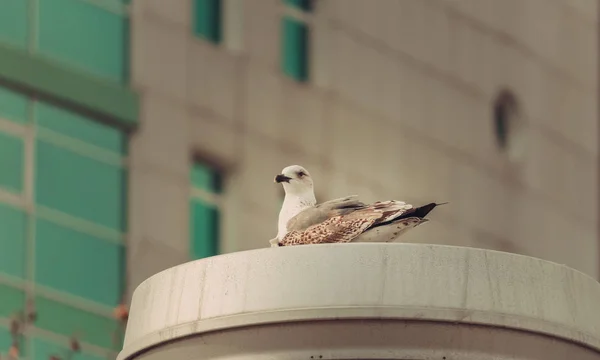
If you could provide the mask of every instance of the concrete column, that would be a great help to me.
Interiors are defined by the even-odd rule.
[[[600,359],[600,284],[587,275],[562,265],[530,257],[495,251],[451,246],[406,244],[333,244],[244,251],[186,263],[158,273],[142,283],[134,293],[124,347],[117,360],[208,359],[520,359],[526,360]]]

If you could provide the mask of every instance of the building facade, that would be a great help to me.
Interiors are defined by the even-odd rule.
[[[281,194],[272,177],[288,164],[304,164],[315,178],[318,200],[357,193],[366,200],[394,198],[414,202],[449,201],[451,205],[436,210],[430,223],[406,235],[406,240],[481,247],[517,252],[563,263],[598,277],[597,204],[597,1],[491,1],[363,1],[359,0],[289,1],[270,0],[182,1],[167,5],[159,0],[133,3],[132,83],[142,96],[140,130],[132,135],[132,205],[141,209],[131,209],[131,246],[141,246],[129,254],[141,271],[131,279],[135,285],[154,272],[159,261],[165,268],[189,258],[188,203],[190,165],[196,158],[222,175],[220,239],[221,253],[262,247],[274,235]]]
[[[7,0],[0,3],[0,233],[0,357],[18,356],[24,359],[67,359],[74,339],[82,346],[75,358],[86,359],[114,358],[115,351],[121,348],[122,325],[114,316],[113,309],[122,302],[126,283],[126,260],[128,172],[128,132],[137,121],[137,96],[129,87],[129,18],[127,4],[120,1],[38,0]]]
[[[599,279],[598,205],[598,2],[594,0],[186,0],[5,0],[0,6],[0,285],[0,319],[0,353],[11,349],[10,325],[15,313],[34,303],[38,319],[25,327],[20,353],[26,358],[45,359],[68,348],[71,335],[80,338],[83,352],[77,357],[104,358],[119,348],[120,324],[113,316],[113,308],[128,300],[136,285],[156,272],[195,258],[268,246],[274,235],[283,192],[272,179],[285,165],[302,164],[312,173],[319,201],[355,193],[365,200],[400,199],[415,203],[450,201],[432,213],[430,222],[407,234],[405,241],[479,247],[531,255],[570,266]]]

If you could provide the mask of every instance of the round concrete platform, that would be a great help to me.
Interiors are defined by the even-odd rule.
[[[480,249],[432,245],[404,244],[362,244],[358,243],[270,248],[234,253],[191,262],[163,271],[142,283],[134,292],[124,347],[117,360],[136,359],[152,360],[173,359],[522,359],[600,359],[600,284],[590,277],[565,266],[525,256]]]

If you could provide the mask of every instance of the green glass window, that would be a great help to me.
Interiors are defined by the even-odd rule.
[[[12,337],[8,325],[8,321],[21,310],[22,310],[25,304],[25,294],[22,290],[6,285],[0,284],[0,303],[0,317],[5,318],[7,321],[6,325],[0,325],[0,353],[4,354],[8,352],[12,344]],[[19,338],[19,345],[22,349],[21,354],[26,356],[26,349],[23,348],[25,344],[23,337]]]
[[[33,337],[33,354],[34,352],[33,360],[46,360],[51,359],[51,356],[57,356],[62,359],[79,360],[107,360],[106,356],[92,354],[85,352],[74,353],[72,357],[68,357],[69,350],[65,344],[57,344],[37,337]]]
[[[13,341],[9,328],[0,327],[0,353],[6,354],[9,350],[12,345]],[[25,339],[21,336],[19,340],[20,352],[21,358],[27,357],[27,350],[25,347]]]
[[[282,71],[288,76],[298,81],[306,81],[308,78],[308,30],[306,24],[287,16],[282,19],[282,41],[281,50],[282,48],[281,61]]]
[[[312,1],[310,0],[284,0],[285,3],[290,6],[300,9],[304,11],[311,11],[312,9]]]
[[[190,201],[190,218],[191,254],[194,259],[198,259],[216,255],[219,251],[220,223],[220,212],[217,205],[207,200],[211,196],[218,195],[221,191],[221,180],[219,172],[205,164],[199,163],[195,163],[191,170],[192,197]],[[209,195],[208,197],[197,196],[196,192]]]
[[[219,193],[221,190],[221,183],[220,174],[214,169],[207,165],[200,163],[195,163],[191,170],[191,182],[193,187],[209,192],[214,193]]]
[[[124,211],[122,207],[122,199],[124,195],[124,172],[120,166],[106,163],[77,153],[44,141],[36,141],[36,203],[88,221],[117,230],[123,229]]]
[[[15,314],[19,311],[22,310],[25,304],[25,295],[24,291],[4,284],[0,284],[0,297],[3,301],[0,301],[0,316],[5,318],[9,318]]]
[[[44,128],[98,147],[110,151],[120,154],[126,154],[126,135],[120,130],[58,107],[50,104],[41,103],[36,106],[36,117],[37,125]]]
[[[9,329],[7,328],[0,327],[0,353],[7,353],[12,344],[12,338]]]
[[[121,8],[113,6],[111,10],[99,6],[93,2],[78,0],[54,0],[50,1],[38,1],[38,45],[40,53],[80,68],[96,75],[119,81],[125,81],[126,68],[128,61],[126,57],[126,44],[128,40],[128,20]]]
[[[117,350],[120,345],[115,343],[113,336],[120,326],[116,320],[72,307],[66,304],[52,300],[38,295],[35,299],[36,307],[39,315],[35,325],[39,328],[66,336],[79,335],[81,341],[90,343],[104,348]]]
[[[129,20],[126,8],[127,4],[116,0],[96,2],[83,0],[60,0],[44,1],[22,0],[1,0],[0,5],[0,43],[31,50],[36,53],[59,61],[70,67],[117,82],[127,82],[129,59]],[[35,19],[37,23],[31,24],[30,19]],[[35,29],[36,33],[30,33]]]
[[[21,47],[26,48],[28,41],[28,1],[24,0],[2,0],[0,3],[0,42],[4,42]]]
[[[26,240],[27,216],[24,210],[0,203],[0,271],[9,275],[20,278],[24,278],[26,265],[25,262],[26,246],[25,248]]]
[[[120,302],[124,272],[124,251],[121,235],[125,230],[125,205],[126,171],[120,163],[121,156],[125,151],[125,136],[118,130],[71,112],[45,104],[39,104],[36,109],[39,138],[36,142],[35,184],[36,204],[45,206],[37,211],[39,217],[36,222],[35,277],[38,283],[61,291],[113,307]]]
[[[0,118],[6,119],[20,123],[26,123],[28,119],[28,100],[26,96],[17,93],[9,90],[5,88],[0,87]]]
[[[82,352],[74,356],[72,360],[113,358],[122,345],[122,325],[112,317],[112,309],[122,301],[125,270],[126,193],[127,171],[124,161],[127,151],[127,137],[124,131],[56,105],[32,100],[28,96],[0,87],[0,122],[12,129],[28,130],[22,124],[33,128],[33,138],[0,131],[0,191],[13,193],[10,204],[0,201],[0,318],[9,319],[14,313],[25,310],[25,298],[34,299],[38,316],[33,326],[46,332],[33,331],[25,340],[28,344],[20,352],[29,359],[48,359],[49,355],[65,355],[65,338],[78,334],[83,344]],[[82,46],[113,45],[113,40],[102,40],[101,36],[115,37],[109,31],[100,35],[89,36],[89,31],[79,29],[90,43],[75,41],[71,38],[57,39],[66,25],[60,21],[74,24],[82,19],[64,20],[57,9],[48,9],[45,1],[17,0],[37,6],[41,23],[52,17],[60,24],[46,34],[48,40],[55,36],[56,42],[43,49],[47,55],[74,66],[78,60],[90,66],[88,72],[97,71],[110,62],[97,53],[99,63],[94,63]],[[70,6],[80,10],[97,4],[76,0],[51,0],[58,8]],[[11,346],[6,322],[0,322],[0,354]],[[102,8],[111,17],[119,14],[105,9],[123,6],[116,0]],[[106,20],[101,15],[87,22],[95,26]],[[72,47],[80,47],[84,53],[71,52]],[[90,17],[79,10],[74,13],[83,18]],[[24,155],[31,145],[34,154]],[[0,6],[0,21],[3,16],[3,2]],[[32,181],[33,189],[24,186]],[[88,347],[84,344],[91,344],[101,348]]]
[[[121,162],[126,150],[126,138],[122,131],[64,109],[44,103],[36,103],[32,112],[28,111],[29,101],[3,88],[0,94],[0,111],[5,119],[9,117],[23,123],[28,122],[36,124],[36,132],[34,161],[27,165],[23,158],[24,139],[0,132],[0,187],[18,192],[22,190],[24,166],[32,166],[34,176],[34,190],[37,220],[33,221],[25,210],[0,202],[0,275],[34,282],[39,285],[35,294],[38,317],[35,327],[66,336],[82,334],[81,340],[113,351],[118,350],[120,343],[115,344],[114,335],[119,325],[108,310],[120,303],[125,275],[125,250],[121,235],[125,230],[125,187],[126,172]],[[25,295],[23,291],[0,284],[0,317],[8,318],[15,312],[24,309]],[[107,309],[105,316],[83,310],[88,302],[77,307],[78,299],[85,299]],[[41,358],[44,346],[55,347],[64,345],[48,342],[34,353],[34,358]],[[31,261],[35,270],[32,278],[26,270]],[[45,289],[50,289],[56,298],[45,298]],[[75,358],[95,358],[84,351]],[[35,247],[33,258],[28,257],[30,244]],[[29,114],[35,114],[35,121],[29,120]]]
[[[0,187],[15,193],[20,193],[23,186],[24,160],[24,144],[22,139],[11,135],[0,132]]]
[[[118,244],[67,228],[48,221],[38,219],[36,226],[36,243],[35,254],[36,258],[35,271],[36,269],[35,280],[40,284],[113,307],[117,305],[121,299],[122,276],[124,276],[124,270],[121,261],[122,244]]]
[[[193,24],[194,33],[198,36],[208,40],[214,43],[220,43],[222,34],[222,14],[221,16],[222,7],[221,0],[193,0],[192,22]]]
[[[218,254],[219,228],[219,211],[215,205],[209,204],[197,199],[193,199],[190,206],[191,216],[191,228],[190,232],[192,235],[192,254],[193,258],[198,259],[216,255]]]

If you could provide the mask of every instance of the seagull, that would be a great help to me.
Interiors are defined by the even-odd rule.
[[[274,181],[283,185],[285,192],[285,198],[279,214],[277,236],[269,242],[273,247],[312,244],[331,243],[366,242],[392,242],[409,230],[429,220],[424,217],[436,207],[447,203],[430,203],[416,208],[402,201],[391,200],[385,201],[378,201],[369,205],[359,202],[357,194],[328,201],[318,204],[315,197],[313,180],[310,174],[304,167],[297,165],[292,165],[283,169],[281,174],[276,175]]]

